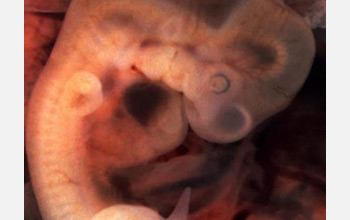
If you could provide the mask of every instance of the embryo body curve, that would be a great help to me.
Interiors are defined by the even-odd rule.
[[[47,220],[70,219],[102,219],[98,216],[107,213],[113,219],[113,211],[122,218],[133,212],[164,218],[151,208],[122,205],[122,198],[106,199],[97,188],[109,188],[105,174],[114,169],[121,169],[144,164],[176,148],[185,140],[189,127],[201,138],[209,142],[225,144],[237,141],[245,137],[261,122],[285,108],[291,101],[303,84],[311,67],[315,48],[311,30],[299,16],[278,1],[268,0],[206,1],[116,0],[73,0],[70,5],[62,28],[54,48],[32,94],[29,106],[26,135],[28,160],[34,189],[43,217]],[[190,194],[186,189],[179,200],[179,204],[169,219],[180,220],[187,218]],[[201,219],[190,215],[189,219]],[[236,169],[235,175],[241,173]]]

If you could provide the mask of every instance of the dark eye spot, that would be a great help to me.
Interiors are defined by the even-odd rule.
[[[244,127],[245,123],[245,118],[241,111],[239,109],[235,108],[226,108],[228,109],[223,109],[218,116],[216,121],[219,128],[226,132],[237,132],[241,130]]]
[[[147,125],[152,118],[157,112],[162,105],[166,104],[167,99],[168,95],[167,91],[161,87],[155,84],[148,82],[141,82],[133,85],[126,89],[123,98],[123,102],[126,108],[130,115],[143,125]]]

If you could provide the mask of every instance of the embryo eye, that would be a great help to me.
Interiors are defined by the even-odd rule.
[[[209,87],[211,91],[217,94],[220,94],[226,92],[230,87],[230,82],[226,75],[222,73],[217,73],[210,78],[209,83]]]

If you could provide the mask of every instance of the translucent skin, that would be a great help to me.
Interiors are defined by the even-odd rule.
[[[277,2],[256,0],[237,1],[233,4],[223,0],[224,8],[233,8],[222,21],[212,11],[206,11],[206,3],[181,1],[122,1],[75,0],[70,5],[63,27],[51,56],[33,92],[29,107],[27,126],[27,152],[34,188],[43,217],[48,220],[61,219],[89,219],[102,209],[115,204],[108,201],[103,201],[95,190],[91,172],[103,173],[108,167],[124,167],[144,163],[177,147],[185,138],[188,122],[198,135],[207,140],[220,143],[226,143],[242,138],[260,122],[286,107],[303,83],[310,68],[314,52],[313,36],[306,24],[292,12]],[[156,108],[147,123],[132,112],[125,102],[125,91],[133,85],[140,82],[157,84],[166,95],[166,102]],[[214,92],[210,81],[216,73],[224,74],[230,82],[228,90],[219,94]],[[204,13],[195,13],[192,7],[198,9]],[[86,84],[81,82],[87,79]]]

